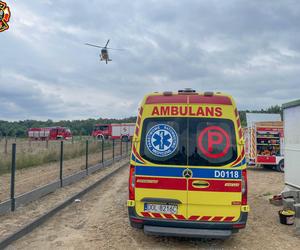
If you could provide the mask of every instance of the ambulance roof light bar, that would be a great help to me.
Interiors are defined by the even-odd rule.
[[[163,94],[165,96],[172,96],[173,95],[172,91],[164,91]]]
[[[190,88],[185,88],[182,90],[178,90],[178,93],[195,93],[196,91],[194,89]]]
[[[215,94],[211,91],[206,91],[205,93],[204,91],[204,96],[213,96]]]

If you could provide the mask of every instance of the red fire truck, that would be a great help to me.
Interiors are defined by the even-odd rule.
[[[284,142],[283,123],[280,121],[276,121],[274,122],[256,122],[253,127],[248,128],[244,130],[246,156],[248,156],[248,161],[249,165],[260,165],[266,167],[274,168],[279,171],[284,172],[284,157],[283,152],[284,146]]]
[[[59,127],[55,127],[35,128],[29,128],[28,131],[28,135],[29,139],[34,140],[65,140],[72,139],[72,134],[69,128],[63,127],[61,127],[57,126]]]
[[[121,139],[124,141],[130,140],[133,136],[135,127],[135,123],[122,123],[120,124],[96,124],[92,133],[92,137],[99,139]]]

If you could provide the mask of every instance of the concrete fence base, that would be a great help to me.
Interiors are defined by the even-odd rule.
[[[26,193],[20,195],[15,198],[15,204],[16,208],[27,204],[30,202],[34,201],[48,194],[53,192],[59,188],[61,184],[60,180],[55,181],[44,186],[43,186]],[[115,162],[120,161],[120,160],[128,157],[128,153],[127,155],[118,156],[113,159],[108,160],[96,165],[90,167],[86,170],[83,170],[72,175],[64,177],[62,180],[63,187],[71,184],[80,180],[104,167],[112,165]],[[7,213],[11,211],[11,200],[7,200],[1,203],[0,204],[0,215]]]

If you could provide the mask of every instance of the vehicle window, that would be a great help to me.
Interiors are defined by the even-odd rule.
[[[221,119],[214,119],[210,118],[206,119],[202,118],[189,118],[189,136],[188,147],[189,151],[188,158],[188,165],[195,166],[212,166],[224,165],[234,161],[237,156],[237,150],[234,126],[233,122],[231,120]]]
[[[231,120],[224,119],[202,118],[149,118],[144,121],[143,125],[140,150],[140,153],[143,158],[155,164],[171,164],[178,165],[201,166],[221,166],[234,161],[237,156],[237,149],[234,125]]]
[[[108,126],[97,126],[93,129],[96,130],[104,131],[108,129]]]
[[[141,141],[140,152],[141,156],[145,159],[156,164],[167,164],[186,165],[187,161],[187,118],[149,118],[144,121],[143,125],[142,136],[143,140]]]

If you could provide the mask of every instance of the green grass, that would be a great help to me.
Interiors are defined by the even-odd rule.
[[[57,146],[53,148],[54,147],[40,151],[28,153],[29,152],[18,152],[18,145],[17,145],[16,168],[21,169],[33,167],[38,166],[49,163],[58,162],[60,159],[60,144],[57,144]],[[84,139],[73,144],[68,142],[64,144],[64,152],[63,156],[64,160],[67,160],[83,156],[85,156],[86,152],[86,142]],[[0,159],[0,175],[9,172],[11,168],[11,154],[6,154],[8,155],[3,155]],[[102,145],[101,141],[90,140],[89,143],[89,155],[97,152],[101,152]],[[104,142],[104,150],[108,149],[112,147],[112,143],[109,141]]]

